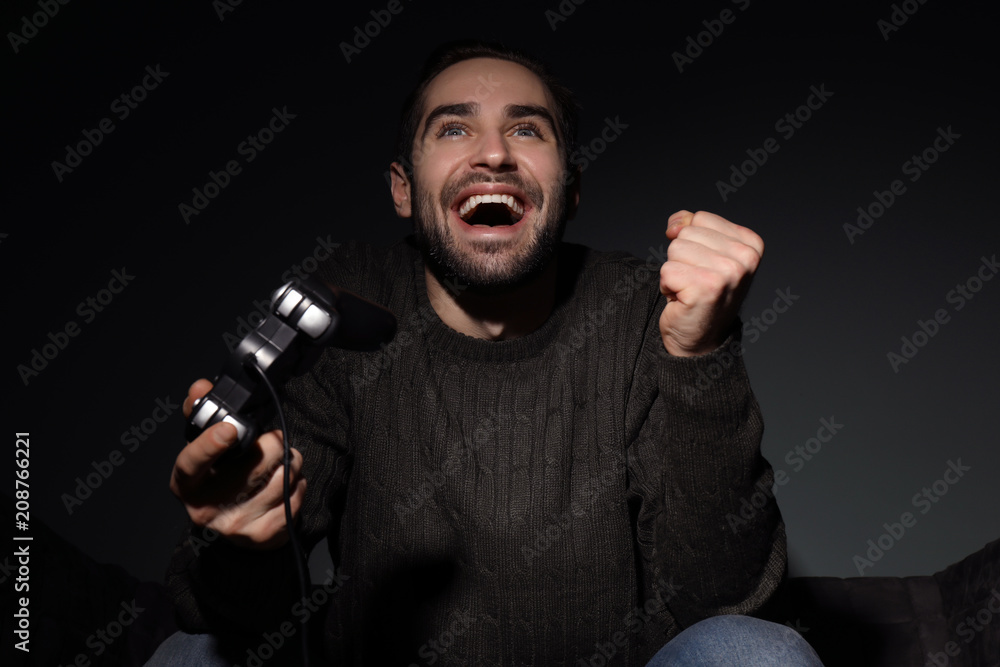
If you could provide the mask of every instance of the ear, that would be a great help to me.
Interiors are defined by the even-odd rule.
[[[566,196],[566,216],[567,220],[571,220],[575,217],[580,200],[582,170],[578,164],[572,173],[571,180],[567,187]]]
[[[402,165],[397,162],[393,162],[390,166],[390,175],[391,181],[390,188],[395,210],[398,216],[403,218],[407,218],[411,217],[412,211],[412,189],[411,182]]]

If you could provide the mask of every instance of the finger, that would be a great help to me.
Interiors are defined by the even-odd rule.
[[[283,465],[279,465],[272,472],[271,476],[261,490],[246,502],[246,511],[252,515],[261,516],[273,507],[283,505],[284,491],[284,473],[285,469]],[[290,489],[294,489],[297,483],[303,478],[291,470],[289,483]]]
[[[196,381],[189,387],[188,394],[183,403],[182,407],[185,418],[190,417],[192,407],[194,402],[208,393],[214,385],[211,382],[203,378]]]
[[[752,272],[738,260],[725,254],[720,253],[702,244],[682,238],[678,238],[673,241],[668,249],[666,264],[675,263],[695,266],[721,278],[726,286],[735,287],[743,281]],[[748,248],[748,253],[754,252]]]
[[[694,217],[694,214],[686,210],[680,210],[671,215],[668,219],[667,229],[666,233],[668,238],[672,240],[681,229],[691,225]]]
[[[247,490],[248,494],[253,496],[265,494],[269,486],[278,483],[282,482],[284,473],[283,455],[272,459],[268,465],[256,467],[251,474]],[[293,447],[291,451],[290,482],[294,483],[301,475],[303,461],[301,453]],[[276,476],[280,477],[276,483],[275,479]],[[280,434],[280,431],[274,433]]]
[[[284,468],[281,464],[267,471],[267,477],[262,476],[258,482],[247,486],[232,498],[232,502],[227,504],[214,514],[212,524],[226,534],[246,534],[243,527],[257,520],[275,506],[283,504]],[[299,472],[292,469],[290,473],[290,487],[294,493],[297,485],[305,481]]]
[[[175,462],[171,484],[172,489],[176,486],[175,493],[179,491],[183,492],[197,487],[211,471],[212,465],[237,439],[237,430],[233,425],[226,422],[219,422],[206,429],[201,435],[182,449]]]
[[[269,508],[244,527],[248,537],[257,545],[265,547],[284,537],[288,530],[283,500],[279,503]],[[292,515],[294,521],[298,514],[303,502],[306,488],[306,482],[303,478],[299,480],[290,496],[290,507]]]
[[[274,469],[283,464],[284,450],[283,434],[279,429],[262,434],[254,445],[259,453],[259,458],[249,474],[249,482],[251,486],[258,487],[265,485],[270,479]],[[294,463],[296,450],[292,449]]]
[[[666,295],[686,306],[693,306],[706,299],[716,297],[721,290],[722,281],[716,273],[698,266],[676,262],[667,262],[660,269],[660,292]]]
[[[678,254],[688,241],[702,246],[710,251],[733,259],[740,263],[749,272],[754,272],[759,265],[761,257],[755,248],[745,244],[733,237],[711,228],[705,227],[690,226],[681,229],[670,247],[677,247],[674,258],[680,259]],[[667,257],[671,257],[669,249]]]
[[[668,219],[667,237],[671,239],[675,238],[682,229],[688,227],[706,227],[720,232],[734,238],[756,250],[759,255],[763,256],[764,246],[762,238],[750,229],[734,223],[718,215],[704,211],[699,211],[693,214],[685,210],[674,213]]]

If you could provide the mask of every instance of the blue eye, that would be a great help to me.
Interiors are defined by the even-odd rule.
[[[438,136],[460,136],[465,133],[465,128],[459,125],[447,125],[442,128]]]
[[[539,130],[536,126],[529,124],[517,126],[514,131],[514,136],[535,137],[541,137],[541,134]]]

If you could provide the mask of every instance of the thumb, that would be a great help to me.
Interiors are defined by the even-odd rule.
[[[672,214],[668,219],[668,224],[666,232],[668,239],[672,240],[676,238],[681,229],[692,224],[694,216],[692,212],[685,210],[681,210]]]

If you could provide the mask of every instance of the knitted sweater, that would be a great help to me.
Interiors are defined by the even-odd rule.
[[[786,560],[784,526],[772,496],[772,470],[759,452],[763,425],[739,352],[738,333],[715,353],[689,359],[666,354],[657,327],[665,301],[658,291],[658,268],[621,253],[602,253],[564,242],[559,249],[557,302],[545,324],[526,336],[497,343],[456,333],[439,320],[428,300],[420,253],[409,238],[387,249],[348,243],[317,272],[322,278],[391,309],[400,323],[395,339],[376,353],[328,349],[310,371],[287,384],[286,415],[294,446],[302,452],[308,487],[298,526],[307,548],[326,536],[336,572],[315,603],[328,598],[325,645],[335,664],[544,665],[590,664],[591,656],[604,655],[611,664],[643,665],[668,639],[696,621],[720,613],[752,613],[764,604],[783,577]],[[289,547],[265,552],[244,550],[196,530],[179,544],[167,576],[184,628],[190,631],[240,629],[265,633],[309,615],[314,606],[301,604]]]

